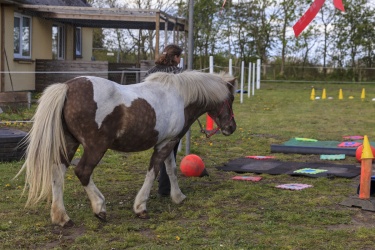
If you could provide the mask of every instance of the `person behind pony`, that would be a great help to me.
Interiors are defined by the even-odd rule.
[[[174,44],[170,44],[165,47],[162,53],[155,61],[155,66],[148,70],[145,76],[147,77],[149,75],[156,72],[164,72],[177,74],[182,72],[184,68],[178,67],[180,62],[181,56],[183,50],[178,46]],[[167,173],[166,168],[163,162],[160,167],[158,190],[159,195],[164,196],[169,196],[171,187],[170,186],[170,181]],[[177,153],[179,144],[178,142],[174,148],[175,161]]]
[[[151,74],[157,72],[164,72],[177,74],[182,72],[184,68],[178,67],[178,66],[181,60],[182,48],[174,44],[170,44],[165,47],[162,53],[155,61],[155,66],[148,70],[145,76],[146,77]]]

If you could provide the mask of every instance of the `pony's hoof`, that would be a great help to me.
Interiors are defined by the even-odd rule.
[[[141,212],[136,214],[138,218],[145,219],[150,219],[149,215],[148,215],[147,211],[143,211]]]
[[[185,195],[181,193],[182,194],[174,197],[172,197],[173,202],[177,204],[181,204],[186,198],[186,197]]]
[[[62,228],[70,228],[74,226],[74,222],[71,220],[70,220],[62,226],[64,227]]]
[[[100,212],[99,214],[95,214],[96,217],[103,222],[106,222],[106,213],[104,212]]]

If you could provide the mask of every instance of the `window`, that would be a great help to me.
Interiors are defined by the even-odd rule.
[[[56,61],[56,59],[61,60],[65,58],[65,30],[64,26],[60,25],[53,25],[52,30],[52,56]]]
[[[75,55],[78,57],[82,57],[82,31],[81,27],[76,27],[75,32]]]
[[[15,13],[14,18],[14,57],[17,58],[27,58],[27,59],[31,58],[31,18],[17,13]]]

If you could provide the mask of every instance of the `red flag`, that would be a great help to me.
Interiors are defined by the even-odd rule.
[[[307,26],[315,17],[324,3],[326,1],[324,0],[315,0],[310,7],[305,13],[298,21],[293,27],[294,32],[296,37],[300,36],[299,35]]]
[[[310,7],[304,14],[297,22],[293,27],[294,32],[296,37],[300,36],[299,35],[315,17],[323,5],[325,1],[326,0],[315,0]],[[342,0],[333,0],[334,4],[334,6],[338,9],[345,12]]]
[[[338,9],[344,12],[345,10],[343,5],[342,0],[334,0],[334,6]]]

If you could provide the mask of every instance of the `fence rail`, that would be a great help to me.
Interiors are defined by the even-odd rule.
[[[349,83],[362,82],[375,83],[375,68],[337,68],[329,67],[325,68],[321,67],[304,67],[299,65],[291,66],[285,66],[283,74],[281,71],[281,66],[276,64],[270,64],[266,65],[262,65],[262,80],[276,80],[301,81],[317,81],[326,82]]]

